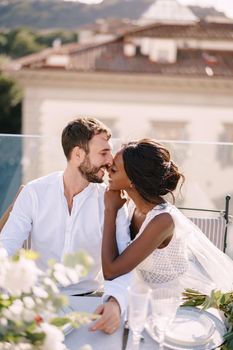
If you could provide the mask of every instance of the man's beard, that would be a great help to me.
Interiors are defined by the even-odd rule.
[[[88,156],[86,156],[84,160],[80,165],[79,168],[78,168],[83,177],[89,182],[96,183],[101,183],[103,182],[103,178],[98,176],[97,174],[101,168],[104,168],[104,165],[100,166],[102,167],[92,166],[91,164]]]

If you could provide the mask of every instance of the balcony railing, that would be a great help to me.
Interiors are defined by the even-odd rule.
[[[204,143],[180,141],[162,141],[170,150],[172,155],[172,159],[177,163],[184,174],[186,179],[181,191],[176,193],[178,207],[179,206],[213,209],[224,209],[225,196],[228,194],[233,198],[233,147],[233,143]],[[65,157],[60,142],[60,137],[30,136],[0,134],[0,216],[10,203],[21,183],[26,183],[33,179],[47,174],[51,172],[64,169],[66,164]],[[117,139],[112,139],[114,152],[121,147],[121,140]],[[233,215],[233,199],[230,204],[230,215]]]

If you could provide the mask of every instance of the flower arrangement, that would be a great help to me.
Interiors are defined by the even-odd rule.
[[[223,350],[233,350],[233,291],[224,293],[218,290],[213,290],[209,296],[198,291],[191,289],[186,289],[184,293],[183,292],[183,297],[184,301],[183,306],[195,306],[193,307],[201,306],[205,309],[212,307],[217,309],[223,312],[225,316],[228,327],[228,332],[223,336],[225,341],[221,348]]]
[[[68,299],[59,293],[58,285],[63,286],[78,282],[80,277],[86,274],[89,267],[92,263],[91,259],[83,252],[66,256],[63,264],[52,261],[49,262],[47,271],[43,272],[37,268],[35,261],[39,256],[34,252],[22,250],[15,256],[11,258],[7,257],[6,251],[0,246],[0,350],[63,350],[67,349],[63,342],[64,338],[62,328],[68,323],[77,328],[82,324],[89,322],[93,315],[83,313],[73,312],[63,317],[58,316],[60,308],[68,304]]]

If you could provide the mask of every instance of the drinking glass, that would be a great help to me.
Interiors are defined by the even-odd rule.
[[[139,285],[135,285],[131,287],[128,287],[128,320],[129,328],[132,333],[132,339],[131,343],[130,350],[138,350],[141,336],[141,332],[143,331],[147,316],[150,290],[146,285],[140,284]]]
[[[165,333],[168,326],[173,320],[176,314],[176,312],[181,302],[181,294],[180,289],[170,287],[166,287],[162,286],[164,287],[159,287],[151,291],[151,305],[152,315],[153,329],[158,337],[159,346],[159,350],[164,350],[164,345]]]

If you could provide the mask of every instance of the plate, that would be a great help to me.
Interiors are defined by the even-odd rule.
[[[67,306],[63,306],[60,310],[59,312],[59,316],[64,317],[67,315],[65,314],[69,314],[74,311],[68,304]],[[73,327],[70,323],[65,324],[62,328],[62,330],[65,336],[69,334],[74,328]]]
[[[208,314],[197,309],[189,310],[183,309],[181,308],[177,314],[175,319],[171,325],[166,333],[166,339],[171,342],[175,343],[179,345],[186,345],[190,346],[201,345],[207,343],[209,339],[212,335],[215,329],[215,325],[212,319],[208,315]]]
[[[226,329],[222,321],[210,313],[193,307],[182,307],[178,309],[175,319],[166,333],[164,345],[175,350],[188,350],[192,349],[199,350],[209,350],[214,349],[223,343],[223,336],[226,332]],[[152,316],[149,316],[148,320],[145,326],[145,328],[152,338],[157,341],[158,337],[154,332],[153,327]]]

